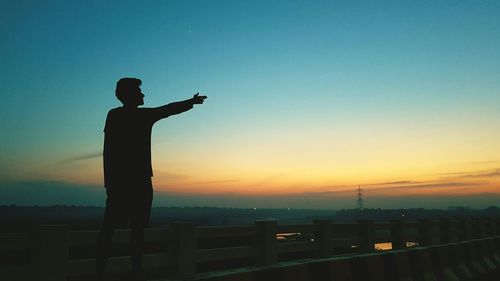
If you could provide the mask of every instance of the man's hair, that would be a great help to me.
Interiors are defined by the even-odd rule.
[[[116,88],[115,93],[116,97],[124,104],[126,104],[128,99],[127,100],[127,95],[131,92],[136,90],[138,88],[137,87],[141,86],[142,82],[140,79],[134,78],[121,78],[116,84]]]

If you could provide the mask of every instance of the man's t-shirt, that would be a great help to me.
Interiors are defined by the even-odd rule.
[[[185,101],[172,103],[167,105],[155,108],[130,108],[120,107],[111,109],[108,113],[104,130],[105,134],[103,159],[104,161],[104,179],[106,188],[117,186],[127,185],[127,183],[135,182],[147,179],[153,176],[151,161],[151,131],[155,122],[163,118],[186,111],[192,108],[192,103],[190,99]]]

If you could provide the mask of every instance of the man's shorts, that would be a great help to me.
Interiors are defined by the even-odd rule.
[[[103,224],[106,226],[114,228],[128,228],[130,223],[130,228],[139,227],[146,227],[149,223],[153,192],[151,178],[138,181],[131,181],[119,185],[107,187],[106,190],[107,195],[105,212]]]

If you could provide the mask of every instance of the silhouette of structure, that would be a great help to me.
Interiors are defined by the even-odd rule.
[[[114,230],[118,228],[127,228],[129,225],[131,230],[130,247],[132,270],[131,280],[145,280],[142,271],[143,245],[143,229],[149,222],[153,194],[151,178],[153,176],[151,161],[151,133],[153,125],[160,120],[192,109],[194,104],[202,104],[206,96],[201,96],[197,93],[190,99],[169,104],[154,108],[138,108],[145,103],[141,88],[142,80],[135,78],[123,78],[117,81],[115,95],[124,106],[112,109],[108,112],[104,130],[105,136],[103,157],[104,179],[107,197],[104,217],[101,230],[98,237],[96,259],[96,270],[98,277],[102,280],[110,251]]]
[[[459,216],[454,218],[408,220],[399,218],[389,222],[368,220],[348,223],[322,219],[316,220],[311,224],[281,224],[275,220],[258,220],[252,225],[201,227],[189,222],[174,223],[167,228],[150,228],[145,238],[146,242],[156,247],[148,247],[144,267],[157,280],[204,280],[208,281],[237,280],[279,280],[286,281],[331,280],[330,275],[341,281],[355,280],[500,280],[500,216],[479,216],[474,218]],[[39,226],[23,233],[0,233],[0,250],[8,254],[0,260],[0,280],[44,281],[95,280],[87,254],[89,246],[94,244],[97,231],[74,231],[67,225],[51,225]],[[115,273],[128,276],[129,264],[123,261],[129,257],[122,255],[110,259],[110,265]],[[390,242],[394,251],[384,251],[377,255],[377,243]],[[276,239],[280,233],[302,233],[289,240]],[[130,235],[130,231],[119,231],[116,239],[122,241]],[[222,276],[220,269],[228,269]],[[114,278],[108,280],[124,280]]]
[[[356,192],[357,197],[356,201],[357,203],[357,209],[359,210],[363,210],[364,208],[364,200],[361,187],[359,185],[358,188]]]

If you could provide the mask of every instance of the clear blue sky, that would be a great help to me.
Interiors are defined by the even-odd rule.
[[[142,78],[146,106],[156,106],[190,97],[198,91],[209,96],[205,105],[156,126],[153,141],[158,189],[197,194],[205,187],[220,193],[253,194],[282,193],[288,190],[294,193],[335,191],[363,184],[405,180],[446,183],[458,180],[430,176],[441,173],[484,173],[498,169],[500,158],[499,126],[500,120],[500,1],[16,1],[2,1],[0,8],[0,91],[2,95],[0,106],[0,179],[7,181],[46,180],[94,185],[101,184],[100,159],[98,155],[102,146],[102,128],[107,110],[120,105],[114,96],[115,82],[122,77]],[[480,192],[494,192],[495,185]],[[258,184],[265,190],[252,190]],[[499,179],[488,179],[489,185]]]

